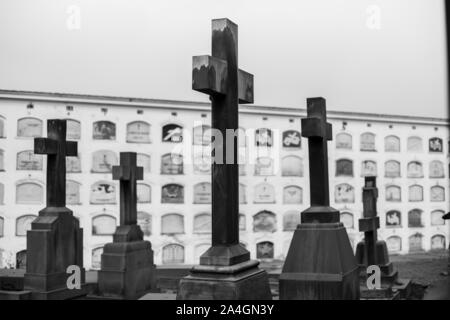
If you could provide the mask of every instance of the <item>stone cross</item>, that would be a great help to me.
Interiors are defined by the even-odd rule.
[[[77,156],[77,142],[70,141],[66,141],[66,120],[51,119],[47,121],[47,138],[34,138],[34,154],[47,154],[47,173],[46,187],[47,207],[65,207],[66,203],[66,156]]]
[[[143,180],[143,167],[137,167],[137,154],[134,152],[120,152],[120,166],[113,166],[112,171],[114,181],[115,180],[120,180],[120,225],[133,225],[137,224],[137,180]]]
[[[377,252],[376,248],[377,242],[377,230],[379,227],[379,218],[377,215],[377,206],[378,190],[376,186],[376,177],[372,176],[367,176],[369,177],[365,177],[365,184],[363,188],[363,219],[359,219],[359,231],[364,232],[365,244],[364,248],[365,250],[364,254],[367,259],[367,265],[371,265],[378,264],[377,257]]]
[[[310,208],[302,213],[302,222],[339,222],[339,213],[335,210],[329,207],[329,187],[327,141],[332,139],[332,128],[331,124],[327,122],[326,115],[326,102],[324,98],[318,97],[316,98],[307,98],[307,118],[301,119],[302,132],[302,136],[308,138],[309,157],[310,193]]]
[[[221,150],[223,158],[213,160],[212,169],[212,247],[200,259],[200,264],[213,265],[232,265],[249,259],[249,253],[239,245],[239,226],[238,217],[239,211],[238,178],[237,135],[233,136],[233,147],[229,148],[228,143],[226,149],[223,145],[230,130],[237,133],[238,127],[238,103],[253,103],[253,75],[238,69],[238,26],[228,19],[214,19],[212,23],[212,56],[193,56],[193,77],[192,88],[197,91],[208,94],[212,103],[212,128],[220,131],[224,140],[215,139],[213,143],[213,150]],[[229,246],[235,246],[232,250]],[[212,157],[217,153],[213,152]]]

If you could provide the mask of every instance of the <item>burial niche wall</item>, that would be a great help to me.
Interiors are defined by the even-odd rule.
[[[111,215],[107,214],[101,214],[94,216],[92,219],[92,235],[102,236],[105,235],[110,235],[114,234],[117,225],[117,221],[115,217]]]
[[[116,124],[110,121],[97,121],[93,123],[93,139],[96,140],[116,140]]]
[[[343,132],[336,135],[336,149],[344,149],[351,150],[352,148],[352,137],[350,134]]]
[[[276,215],[272,212],[264,210],[254,215],[253,220],[253,232],[263,232],[272,233],[276,231],[277,229],[277,224]]]
[[[165,246],[164,245],[162,252],[162,263],[165,264],[180,264],[184,263],[184,259],[185,254],[183,245],[177,244],[169,244]]]

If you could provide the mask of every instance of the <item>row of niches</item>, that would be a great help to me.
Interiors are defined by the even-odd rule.
[[[241,128],[238,131],[240,147],[247,145],[247,141],[254,135],[254,142],[256,146],[261,146],[270,147],[274,146],[275,140],[277,135],[281,137],[282,148],[301,148],[301,135],[300,131],[294,130],[286,130],[279,134],[274,129],[264,128],[259,128],[252,130]],[[151,143],[151,124],[144,121],[134,121],[126,124],[126,141],[132,143]],[[43,135],[43,120],[32,117],[18,119],[17,128],[17,137],[38,137]],[[97,121],[92,123],[92,139],[97,140],[116,140],[117,136],[116,131],[116,125],[113,121]],[[185,130],[182,125],[175,123],[169,123],[161,127],[161,142],[179,143],[183,142]],[[198,145],[206,145],[210,144],[214,136],[209,125],[201,125],[194,126],[192,133],[192,143]],[[376,134],[369,132],[365,132],[360,135],[360,151],[377,151]],[[353,150],[353,138],[351,134],[346,132],[341,132],[336,135],[335,140],[336,149],[342,149]],[[67,138],[70,140],[81,140],[81,122],[73,119],[67,119]],[[384,137],[384,152],[401,152],[401,140],[398,136],[392,135]],[[425,150],[422,137],[418,136],[412,136],[407,138],[406,148],[408,152],[422,152]],[[443,139],[438,137],[433,137],[428,139],[428,152],[443,152]],[[4,120],[0,118],[0,135],[4,137]]]
[[[185,252],[186,247],[182,243],[177,242],[165,244],[157,250],[161,252],[161,261],[163,265],[184,264],[186,259]],[[26,269],[26,250],[22,250],[16,253],[14,257],[6,257],[5,251],[0,248],[0,263],[4,261],[0,268],[9,267],[15,267],[19,269]],[[256,243],[256,259],[265,259],[284,258],[281,256],[275,256],[275,245],[283,246],[280,244],[276,244],[272,241],[264,240]],[[409,252],[420,252],[424,250],[424,245],[425,237],[420,233],[415,233],[406,239],[409,250]],[[385,239],[389,253],[397,253],[403,251],[403,239],[399,236],[391,236]],[[434,234],[429,238],[431,250],[442,250],[446,249],[446,237],[442,234]],[[101,256],[103,252],[103,246],[98,246],[91,250],[91,269],[100,269]],[[194,246],[194,261],[198,263],[200,256],[209,249],[210,243],[202,243]],[[248,248],[247,245],[241,242],[241,245]],[[354,248],[355,244],[350,240]],[[287,249],[283,248],[284,252]],[[10,260],[15,260],[14,262]]]
[[[44,198],[44,184],[36,180],[22,180],[16,183],[16,191],[15,204],[43,204]],[[100,180],[91,185],[89,196],[89,204],[98,205],[104,205],[109,204],[114,205],[118,203],[118,184],[112,181]],[[175,183],[169,183],[161,186],[160,204],[186,204],[184,185]],[[261,182],[253,187],[253,198],[251,202],[255,204],[277,204],[277,187],[267,182]],[[211,182],[201,182],[193,185],[193,204],[211,204],[212,200]],[[355,188],[346,182],[334,186],[334,203],[355,203]],[[282,187],[282,204],[303,204],[303,189],[295,184]],[[82,184],[73,180],[66,180],[66,204],[71,205],[79,205],[83,204],[81,193]],[[137,185],[137,204],[152,203],[152,185],[140,181]],[[387,185],[384,190],[385,202],[402,202],[402,191],[399,185]],[[415,184],[408,186],[408,202],[424,202],[424,189],[422,185]],[[446,197],[445,186],[435,185],[429,188],[429,202],[444,202]],[[247,185],[239,183],[239,204],[248,204],[247,193]],[[0,204],[4,204],[4,185],[0,183]]]
[[[257,213],[252,216],[252,226],[251,230],[247,230],[247,216],[244,214],[239,214],[239,229],[241,232],[250,231],[254,233],[273,233],[279,231],[294,231],[300,222],[300,211],[296,210],[291,210],[282,214],[282,219],[278,222],[277,215],[273,212],[264,210]],[[189,233],[201,235],[202,234],[211,234],[211,214],[208,212],[202,212],[194,215],[192,223],[192,230],[186,230],[185,225],[185,216],[179,213],[171,213],[163,214],[158,220],[160,228],[159,234],[171,236]],[[91,219],[91,236],[109,236],[114,233],[118,224],[115,213],[105,210],[93,215]],[[23,215],[15,219],[15,236],[26,236],[27,231],[30,230],[32,221],[38,217],[35,215]],[[426,224],[424,214],[421,209],[412,209],[407,214],[407,224],[408,228],[424,228]],[[138,211],[137,220],[145,236],[149,236],[154,235],[152,215],[144,211]],[[385,226],[388,228],[402,228],[402,215],[400,211],[396,210],[389,210],[385,216]],[[347,229],[352,229],[357,230],[357,219],[352,212],[344,211],[340,213],[340,220]],[[430,226],[445,226],[445,220],[442,218],[444,214],[444,210],[435,210],[430,213]],[[0,236],[4,236],[4,218],[0,216]],[[89,232],[89,228],[84,225],[85,232]],[[282,228],[277,224],[282,223]]]
[[[252,173],[256,176],[266,176],[277,175],[281,168],[281,176],[289,176],[304,177],[304,172],[303,159],[295,155],[285,155],[280,161],[268,156],[256,158],[252,164],[254,168]],[[109,150],[99,150],[92,153],[92,162],[91,173],[112,173],[112,167],[119,164],[118,155],[116,152]],[[168,153],[161,156],[161,174],[170,175],[175,175],[184,174],[185,170],[184,158],[182,154]],[[43,170],[43,155],[34,154],[33,150],[25,150],[17,153],[16,158],[16,170]],[[195,174],[211,174],[211,165],[212,161],[210,156],[201,153],[194,155],[192,161]],[[355,173],[353,160],[344,158],[336,160],[335,172],[335,176],[353,177]],[[384,176],[388,178],[398,178],[402,176],[401,163],[396,160],[389,160],[384,162]],[[414,160],[408,162],[406,166],[406,178],[424,178],[424,170],[422,162]],[[428,163],[428,178],[444,178],[445,174],[444,163],[439,160],[433,160]],[[360,176],[378,176],[377,162],[372,160],[365,160],[361,162],[360,172]],[[80,155],[78,157],[66,157],[66,168],[68,173],[81,173],[82,169]],[[151,156],[143,153],[137,153],[137,165],[142,166],[145,172],[151,172]],[[239,159],[239,169],[240,175],[246,175],[247,168],[244,159]],[[5,155],[3,150],[0,150],[0,170],[4,169],[4,161]]]

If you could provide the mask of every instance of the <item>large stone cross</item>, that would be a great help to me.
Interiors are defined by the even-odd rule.
[[[208,94],[212,103],[212,128],[220,131],[223,139],[215,139],[213,143],[212,186],[212,246],[200,259],[200,264],[209,265],[232,265],[249,259],[249,252],[239,245],[239,224],[238,220],[239,210],[238,206],[239,200],[239,184],[237,148],[237,135],[234,135],[232,148],[223,147],[228,133],[238,131],[238,103],[253,103],[253,75],[238,69],[238,26],[228,19],[214,19],[212,23],[212,56],[193,56],[193,76],[192,89]],[[217,150],[221,150],[222,159],[214,159]]]
[[[120,180],[120,225],[133,225],[137,224],[137,180],[143,180],[143,168],[137,166],[137,154],[134,152],[120,152],[120,166],[113,166],[112,171],[114,181],[115,180]]]
[[[34,154],[47,154],[47,173],[46,187],[47,207],[65,207],[66,203],[66,156],[77,156],[77,142],[70,141],[66,141],[66,120],[51,119],[47,121],[47,138],[34,138]]]
[[[302,222],[339,222],[339,213],[335,210],[329,207],[329,187],[327,141],[332,139],[332,128],[331,124],[327,122],[326,115],[326,102],[324,98],[319,97],[317,98],[307,98],[307,118],[301,119],[302,132],[302,136],[308,138],[309,162],[310,196],[310,208],[302,213]]]

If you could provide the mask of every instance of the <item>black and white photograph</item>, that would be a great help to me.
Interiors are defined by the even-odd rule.
[[[285,318],[295,318],[296,301],[367,300],[395,306],[395,300],[450,300],[450,235],[449,2],[442,0],[63,0],[0,0],[0,300],[139,300],[163,318],[190,318],[274,317],[286,311]]]

